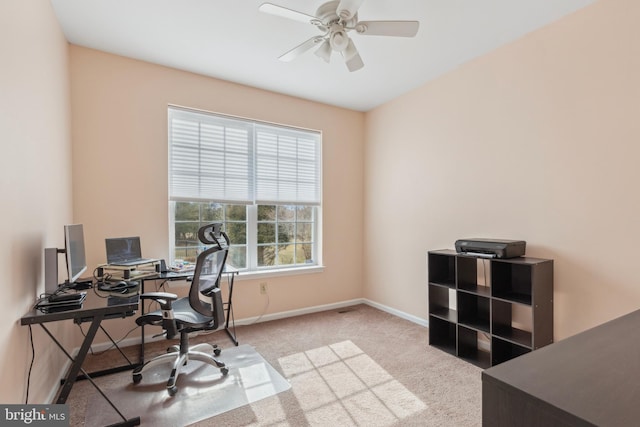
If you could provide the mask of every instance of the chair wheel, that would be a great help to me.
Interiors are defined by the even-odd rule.
[[[133,383],[136,384],[140,383],[142,379],[142,374],[136,373],[134,373],[133,376]]]
[[[215,356],[219,356],[221,353],[221,349],[217,348],[215,348],[214,351],[213,350]]]
[[[220,371],[224,377],[225,376],[227,375],[229,371],[228,368],[224,367],[225,368],[221,368]]]
[[[169,395],[174,397],[178,390],[176,386],[173,386],[167,389]]]

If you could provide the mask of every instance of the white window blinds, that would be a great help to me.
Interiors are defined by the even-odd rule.
[[[278,204],[321,205],[321,137],[319,132],[307,131],[189,110],[169,107],[169,191],[171,200],[214,201],[224,203],[247,204]]]
[[[319,134],[272,126],[256,125],[256,204],[292,204],[319,205],[321,199],[319,170],[320,172],[320,138]]]

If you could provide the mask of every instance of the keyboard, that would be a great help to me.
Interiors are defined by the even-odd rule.
[[[162,273],[160,274],[160,278],[168,279],[175,278],[185,278],[192,277],[193,275],[193,271],[181,272],[176,272],[168,271],[170,272]]]
[[[136,295],[128,297],[109,296],[107,299],[107,305],[110,306],[120,305],[127,304],[137,304],[139,301],[139,297],[136,293]]]

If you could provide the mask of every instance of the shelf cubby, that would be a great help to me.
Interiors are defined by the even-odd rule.
[[[457,315],[456,310],[452,308],[453,300],[452,296],[453,290],[445,286],[435,285],[430,285],[428,290],[429,294],[429,312],[432,316],[436,316],[448,321],[456,323],[457,321]]]
[[[458,322],[463,325],[485,332],[490,332],[490,298],[481,296],[463,291],[457,291],[458,317]]]
[[[504,339],[528,348],[532,348],[532,335],[531,331],[525,330],[521,327],[514,326],[513,318],[514,304],[497,299],[493,299],[491,303],[492,305],[492,311],[491,320],[492,324],[491,328],[493,336],[498,336]],[[525,309],[530,313],[532,308],[525,305]]]
[[[527,262],[527,258],[523,258],[518,262],[505,262],[497,260],[492,263],[492,294],[494,297],[516,302],[530,305],[532,301],[532,290],[533,292],[531,268],[533,264]]]
[[[491,359],[491,364],[492,366],[506,361],[530,352],[530,348],[519,345],[512,342],[503,340],[493,335],[491,346],[492,350]]]
[[[429,267],[428,271],[429,283],[436,284],[454,289],[456,286],[456,257],[443,251],[443,253],[428,253],[428,263]]]
[[[446,321],[438,317],[433,316],[429,316],[429,344],[442,350],[450,354],[457,355],[457,338],[456,323]]]
[[[490,352],[481,348],[480,337],[481,332],[461,325],[458,325],[458,357],[459,357],[473,364],[482,368],[487,368],[491,366],[491,359]]]
[[[481,271],[486,272],[487,266],[486,259],[479,259],[476,257],[465,255],[461,255],[457,257],[457,289],[484,296],[490,296],[490,287],[488,283],[486,283],[487,274],[484,274],[485,280],[481,281],[479,279],[479,272]]]

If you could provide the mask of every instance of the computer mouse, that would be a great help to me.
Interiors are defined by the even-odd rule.
[[[128,282],[124,281],[121,281],[117,283],[113,289],[114,292],[118,292],[119,293],[124,294],[128,293],[129,289],[129,285]]]

